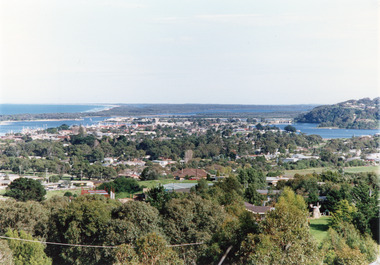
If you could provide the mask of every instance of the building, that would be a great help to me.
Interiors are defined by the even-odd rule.
[[[293,178],[281,176],[277,176],[275,177],[266,177],[266,181],[268,185],[270,184],[274,186],[276,186],[278,181],[287,181]]]
[[[251,212],[255,214],[264,215],[268,212],[273,210],[275,209],[274,207],[266,206],[256,206],[247,202],[244,202],[244,203],[246,210]]]
[[[101,195],[108,198],[115,199],[115,193],[111,191],[110,194],[105,190],[82,190],[81,193],[81,195]]]
[[[176,179],[185,179],[185,177],[189,177],[191,179],[206,179],[208,174],[207,173],[205,170],[196,168],[184,168],[186,169],[179,170],[174,172],[173,175]]]

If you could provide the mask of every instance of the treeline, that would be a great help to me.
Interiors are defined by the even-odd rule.
[[[195,114],[198,117],[255,117],[282,117],[286,118],[290,117],[294,117],[302,111],[312,108],[312,105],[291,105],[287,106],[273,105],[246,105],[212,104],[125,104],[119,106],[109,110],[97,112],[103,116],[123,116],[168,114],[177,115],[175,114],[188,115],[190,117]]]
[[[79,119],[83,118],[87,116],[94,116],[94,113],[46,113],[38,114],[27,113],[23,114],[4,115],[0,115],[0,121],[22,121],[26,120],[55,119]]]

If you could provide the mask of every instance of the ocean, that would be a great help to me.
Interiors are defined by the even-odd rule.
[[[29,114],[52,113],[66,113],[89,112],[93,112],[100,111],[111,107],[108,105],[83,105],[79,104],[75,105],[51,104],[45,105],[47,104],[0,104],[0,115],[24,114],[29,113]]]

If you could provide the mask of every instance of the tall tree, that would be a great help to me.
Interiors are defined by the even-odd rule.
[[[304,200],[300,195],[296,195],[291,189],[286,187],[275,206],[275,210],[269,213],[264,221],[260,224],[263,233],[258,235],[248,235],[247,239],[243,242],[241,250],[242,261],[245,264],[317,264],[319,259],[317,247],[310,233],[307,218],[308,214]]]
[[[45,195],[46,195],[46,191],[39,181],[27,178],[19,178],[15,180],[8,186],[8,189],[5,195],[6,196],[12,197],[20,201],[25,201],[23,202],[30,200],[41,201],[43,200]]]

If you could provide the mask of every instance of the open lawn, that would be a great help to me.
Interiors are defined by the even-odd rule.
[[[361,166],[357,167],[345,167],[344,170],[347,173],[352,173],[367,172],[371,172],[380,173],[379,167],[377,166]]]
[[[48,199],[54,196],[63,196],[66,192],[70,191],[73,195],[76,194],[79,196],[81,193],[81,189],[72,189],[68,190],[55,190],[47,191],[47,194],[45,196],[46,199]]]
[[[140,186],[144,186],[147,188],[151,188],[156,187],[160,184],[165,185],[163,184],[176,183],[197,183],[197,181],[195,180],[185,180],[179,181],[181,180],[167,179],[160,179],[162,180],[158,180],[140,181],[138,182]]]
[[[289,176],[293,177],[297,173],[301,175],[310,174],[314,173],[314,172],[318,173],[318,174],[323,172],[321,171],[326,171],[330,170],[333,171],[337,171],[337,169],[335,168],[320,167],[318,168],[312,168],[297,170],[285,170],[285,176]],[[380,173],[379,167],[377,166],[361,166],[357,167],[345,167],[344,170],[347,173],[354,173],[367,172],[371,172]]]
[[[322,173],[322,171],[333,170],[337,170],[335,169],[323,167],[319,167],[321,168],[312,168],[296,170],[285,170],[285,176],[289,176],[293,177],[296,174],[304,175],[309,174],[311,174],[315,172],[318,173]]]
[[[329,227],[329,221],[330,217],[328,216],[322,216],[321,218],[317,219],[310,219],[310,231],[313,236],[317,241],[319,243],[320,243],[324,240],[323,239],[327,237],[327,231]]]

